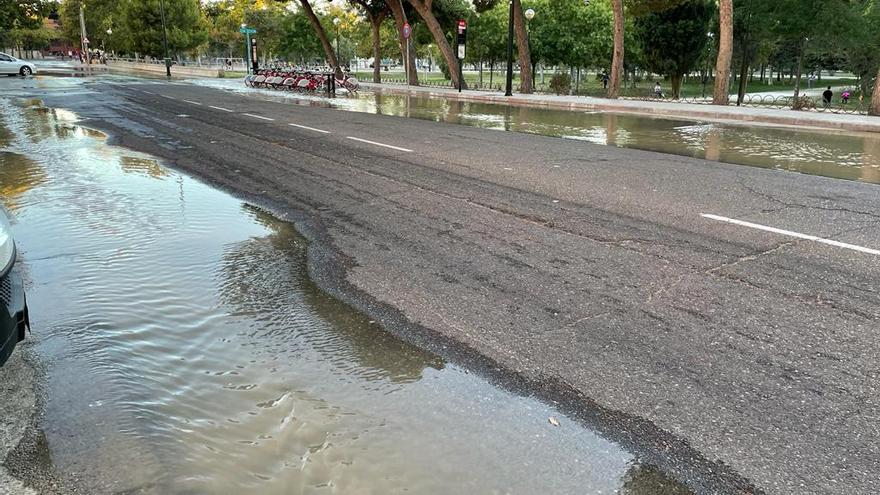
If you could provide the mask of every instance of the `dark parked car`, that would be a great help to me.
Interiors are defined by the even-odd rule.
[[[0,307],[0,361],[0,367],[6,362],[12,353],[16,344],[25,338],[26,331],[29,327],[29,317],[22,278],[12,270],[16,260],[16,248],[12,235],[11,226],[4,212],[0,209]]]

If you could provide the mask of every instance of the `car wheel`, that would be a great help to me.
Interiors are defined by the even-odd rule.
[[[29,76],[33,73],[32,72],[31,68],[27,66],[23,66],[20,70],[20,75],[25,76]]]

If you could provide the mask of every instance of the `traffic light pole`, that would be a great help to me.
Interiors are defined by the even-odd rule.
[[[514,26],[514,0],[509,0],[509,17],[508,36],[507,59],[507,72],[505,96],[512,96],[513,80],[513,48]]]

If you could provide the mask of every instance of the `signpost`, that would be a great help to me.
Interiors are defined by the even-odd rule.
[[[246,23],[241,25],[240,32],[246,36],[246,71],[250,72],[252,69],[251,55],[253,51],[253,67],[255,72],[256,64],[256,43],[252,45],[250,36],[257,33],[256,29],[247,27]]]
[[[403,28],[403,35],[405,40],[406,46],[406,52],[405,69],[406,75],[407,85],[410,85],[410,47],[411,27],[409,23],[405,21]],[[378,61],[374,61],[374,64],[380,62]]]
[[[463,19],[458,20],[457,35],[457,51],[459,71],[459,83],[458,88],[460,93],[462,91],[463,81],[463,61],[466,55],[466,45],[467,21]]]

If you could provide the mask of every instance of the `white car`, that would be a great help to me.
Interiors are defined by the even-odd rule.
[[[0,74],[17,75],[28,76],[36,73],[36,66],[29,62],[23,61],[5,53],[0,53]]]

